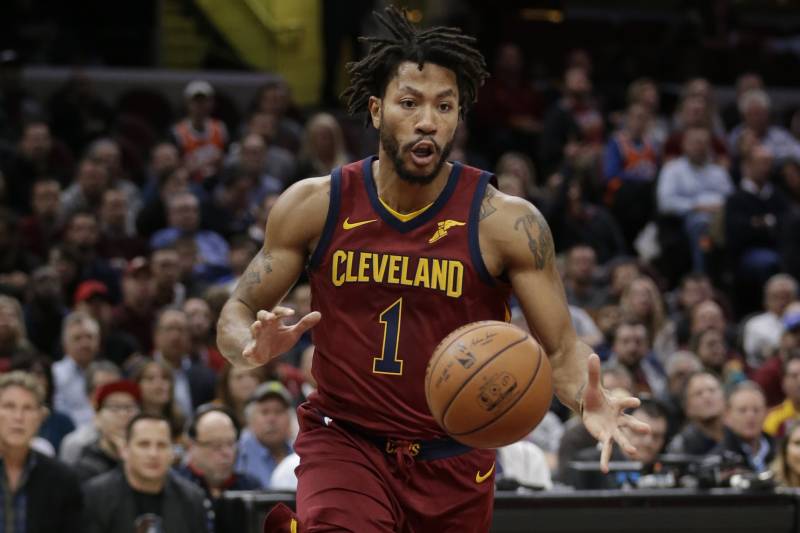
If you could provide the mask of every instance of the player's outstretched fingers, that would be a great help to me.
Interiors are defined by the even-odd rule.
[[[600,386],[601,370],[600,359],[597,354],[592,353],[589,357],[587,363],[588,367],[589,385],[592,386]]]
[[[614,433],[614,440],[627,454],[631,455],[635,454],[637,450],[632,444],[626,435],[618,428]]]
[[[259,310],[256,316],[256,320],[262,322],[266,322],[275,316],[271,312],[264,310]]]
[[[298,335],[302,335],[306,331],[313,327],[320,322],[321,318],[321,314],[317,311],[312,311],[306,315],[299,321],[293,326],[295,330]]]
[[[604,473],[608,473],[609,469],[609,463],[612,451],[612,442],[610,434],[602,439],[602,448],[600,461],[601,471]]]
[[[278,317],[289,317],[295,315],[295,310],[291,308],[282,306],[276,306],[271,312]]]
[[[635,397],[623,397],[617,399],[617,408],[621,410],[634,409],[638,408],[641,404],[641,400]]]
[[[624,426],[637,433],[642,434],[647,434],[651,432],[651,427],[646,423],[630,415],[622,415],[622,419],[620,425]]]

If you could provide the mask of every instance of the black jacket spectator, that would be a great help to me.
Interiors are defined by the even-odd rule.
[[[102,449],[97,442],[95,442],[83,450],[77,463],[75,464],[74,469],[82,483],[114,469],[120,464],[119,460],[111,456]]]
[[[738,466],[744,469],[753,471],[757,469],[750,458],[750,455],[745,448],[745,443],[734,433],[730,429],[726,428],[724,437],[722,442],[711,451],[710,454],[717,455],[726,455],[738,456]],[[768,466],[774,458],[775,454],[775,443],[771,436],[762,432],[762,445],[769,446],[762,463]]]
[[[694,424],[690,422],[672,439],[667,447],[669,453],[679,454],[696,455],[700,456],[710,453],[718,444],[713,438],[705,434]]]
[[[93,479],[84,485],[86,507],[84,533],[135,533],[134,523],[139,513],[137,500],[140,496],[129,485],[122,470],[116,469]],[[163,520],[162,531],[170,533],[207,533],[206,515],[203,492],[174,473],[169,473],[163,489],[163,497],[161,503]]]

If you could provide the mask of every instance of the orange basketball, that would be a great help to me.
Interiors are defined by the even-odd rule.
[[[482,321],[468,324],[452,332],[436,348],[428,364],[425,383],[426,399],[431,412],[436,420],[447,433],[460,442],[476,448],[497,448],[518,441],[535,428],[547,412],[552,398],[552,373],[548,358],[540,344],[528,333],[508,323],[495,321]]]

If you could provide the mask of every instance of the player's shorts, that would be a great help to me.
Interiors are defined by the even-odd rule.
[[[296,471],[298,482],[296,501],[300,527],[303,532],[346,531],[357,533],[397,532],[406,533],[486,532],[490,528],[494,494],[494,450],[470,449],[450,440],[401,442],[374,437],[344,423],[338,423],[306,404],[298,409],[300,433],[295,444],[295,450],[301,458]]]

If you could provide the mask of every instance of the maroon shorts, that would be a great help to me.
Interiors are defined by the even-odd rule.
[[[380,447],[377,440],[334,420],[325,419],[323,414],[305,404],[298,409],[300,433],[294,446],[301,462],[296,471],[298,482],[296,502],[302,532],[347,531],[358,533],[390,532],[407,533],[486,532],[490,529],[494,492],[494,450],[452,450],[458,455],[426,460],[425,443],[397,443],[390,441]],[[435,456],[447,455],[447,450],[438,449]]]

